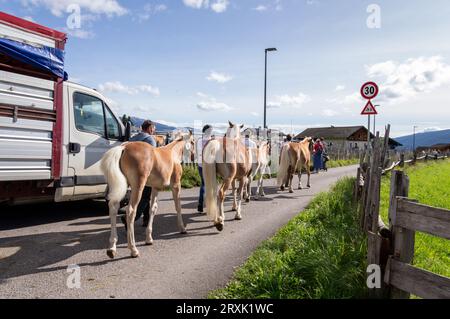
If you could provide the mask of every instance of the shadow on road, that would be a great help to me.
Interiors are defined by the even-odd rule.
[[[94,262],[76,263],[80,266],[91,266],[102,265],[112,262],[116,262],[125,258],[110,259],[105,255],[109,243],[110,229],[110,220],[105,209],[105,203],[88,201],[84,202],[34,206],[24,206],[15,211],[2,214],[2,229],[12,229],[59,222],[69,220],[68,224],[55,226],[55,228],[81,227],[85,226],[83,230],[59,231],[3,238],[0,238],[0,285],[10,278],[33,274],[65,270],[69,264],[57,265],[83,252],[90,251],[99,251]],[[211,222],[202,228],[194,226],[201,222],[206,224],[207,220],[205,216],[194,213],[184,213],[183,218],[188,230],[187,234],[178,233],[176,213],[168,214],[157,214],[154,221],[153,236],[154,240],[172,240],[185,237],[204,236],[213,236],[220,233],[216,232],[205,232],[205,230],[215,229]],[[138,246],[143,246],[145,239],[145,228],[141,226],[142,220],[138,220],[135,225],[135,235]],[[126,234],[125,229],[118,218],[118,226],[119,248],[126,248]],[[84,217],[85,221],[75,221]]]

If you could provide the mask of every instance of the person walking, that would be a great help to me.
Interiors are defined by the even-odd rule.
[[[320,139],[322,146],[322,169],[325,171],[327,171],[327,163],[330,159],[330,158],[328,154],[326,144],[323,137]]]
[[[158,147],[154,136],[156,129],[154,122],[147,120],[143,122],[141,127],[142,131],[130,139],[130,142],[139,142],[137,141],[145,142],[149,144],[154,147]],[[152,190],[151,187],[145,186],[142,195],[141,199],[138,205],[135,221],[139,220],[143,214],[143,227],[147,227],[149,222],[150,214],[149,214],[151,195]],[[127,229],[126,217],[121,215],[121,220]]]
[[[212,134],[213,128],[211,125],[205,125],[202,130],[202,137],[197,140],[196,149],[198,167],[198,171],[201,179],[201,184],[198,202],[198,212],[203,213],[204,204],[205,184],[204,180],[202,167],[203,161],[203,149],[206,145],[212,138]]]
[[[252,134],[250,130],[251,129],[249,129],[245,131],[244,139],[243,144],[244,142],[245,147],[250,148],[257,148],[257,144],[252,140],[251,139]]]
[[[315,143],[313,148],[314,160],[314,171],[315,173],[319,173],[320,169],[322,169],[322,160],[323,150],[323,146],[320,139],[318,138]]]

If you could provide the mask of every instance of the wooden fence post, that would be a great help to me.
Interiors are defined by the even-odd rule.
[[[391,179],[390,201],[389,212],[389,225],[392,236],[392,241],[393,247],[391,247],[394,258],[408,264],[412,262],[414,254],[415,232],[401,227],[396,226],[397,197],[407,197],[409,192],[409,179],[405,173],[401,171],[393,171]],[[401,290],[396,288],[392,287],[390,293],[391,298],[396,299],[407,299],[410,297],[410,293]]]

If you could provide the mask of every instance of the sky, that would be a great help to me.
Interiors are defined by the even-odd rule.
[[[66,52],[66,67],[70,80],[100,90],[108,99],[109,104],[120,116],[124,113],[177,126],[191,126],[209,123],[220,129],[227,125],[228,120],[256,127],[263,125],[264,78],[264,48],[277,47],[277,52],[268,52],[267,119],[269,127],[283,130],[287,133],[298,133],[308,127],[358,125],[367,125],[367,116],[359,115],[366,102],[359,95],[360,86],[367,81],[374,81],[380,86],[380,95],[372,101],[379,113],[376,120],[378,131],[390,122],[393,137],[412,134],[413,126],[418,126],[418,132],[450,128],[450,18],[450,5],[447,0],[422,1],[418,0],[377,1],[351,0],[156,0],[0,0],[0,10],[68,33]]]

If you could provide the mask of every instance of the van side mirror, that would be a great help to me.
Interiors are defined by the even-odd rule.
[[[122,137],[122,142],[126,142],[130,140],[131,134],[131,125],[130,121],[127,121],[125,125],[125,131]]]

